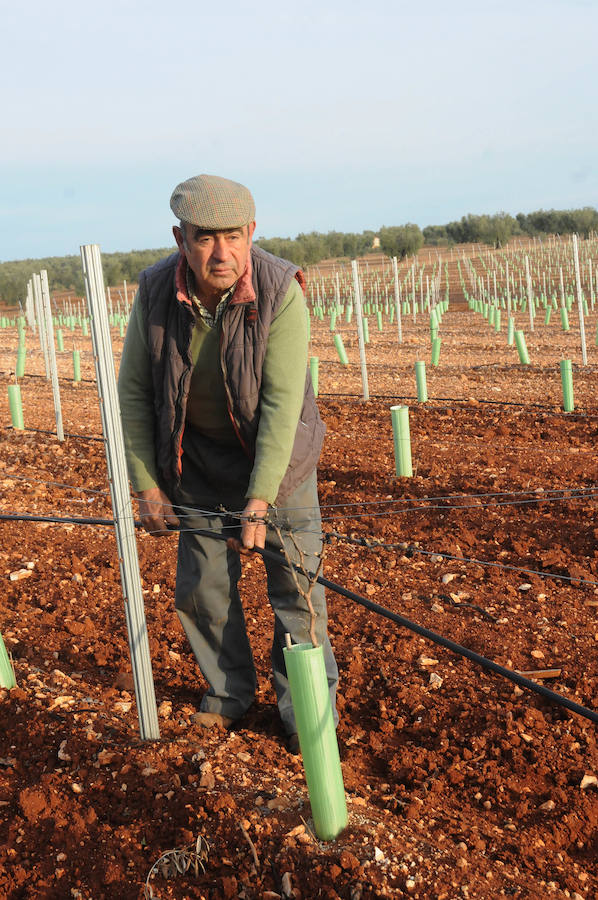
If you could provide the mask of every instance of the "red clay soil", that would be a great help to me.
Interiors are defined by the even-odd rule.
[[[190,723],[204,687],[173,608],[176,536],[156,540],[140,533],[138,545],[161,734],[155,743],[140,740],[114,534],[112,528],[8,521],[0,523],[0,629],[13,659],[18,687],[0,694],[0,898],[135,900],[147,898],[303,898],[598,898],[598,754],[595,724],[505,680],[329,591],[330,632],[340,669],[338,737],[349,813],[348,829],[327,844],[315,838],[302,762],[285,751],[268,671],[272,617],[265,595],[262,562],[253,556],[243,564],[242,591],[259,680],[256,704],[234,732],[205,731]],[[320,408],[329,430],[318,476],[325,530],[395,545],[381,550],[331,540],[326,549],[326,577],[509,668],[526,672],[557,670],[543,684],[586,707],[598,709],[598,520],[596,499],[597,377],[594,365],[573,368],[578,412],[562,414],[557,362],[564,349],[559,332],[540,334],[528,368],[472,314],[450,313],[444,317],[442,363],[428,374],[429,403],[416,404],[412,361],[430,347],[426,331],[407,330],[400,350],[389,327],[368,346],[372,401],[360,401],[361,386],[356,345],[346,333],[351,366],[340,367],[324,323],[313,335],[312,352],[320,357]],[[66,355],[61,383],[66,441],[57,442],[48,383],[29,374],[22,381],[26,427],[23,433],[9,427],[6,396],[15,344],[1,336],[0,513],[111,517],[103,444],[87,438],[101,434],[95,389],[91,381],[73,387]],[[414,478],[396,478],[389,405],[409,397]],[[199,837],[208,844],[196,873],[176,871],[172,856],[147,879],[162,853],[194,847]],[[32,353],[28,371],[42,373],[40,357]],[[94,377],[88,351],[83,378]],[[195,857],[179,854],[179,869]]]

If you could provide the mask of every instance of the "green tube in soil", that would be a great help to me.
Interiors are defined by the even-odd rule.
[[[57,350],[60,352],[64,352],[64,340],[63,333],[62,329],[58,329],[56,333]]]
[[[119,333],[120,337],[124,337],[125,327],[124,318],[123,320],[122,316],[119,322]]]
[[[527,349],[524,332],[521,330],[515,330],[515,343],[519,357],[520,363],[526,365],[530,363],[529,355]]]
[[[514,323],[514,318],[509,316],[508,321],[508,325],[507,342],[509,346],[512,346],[514,342],[514,330],[515,332]]]
[[[415,361],[415,371],[417,391],[417,398],[419,402],[426,402],[428,398],[425,366],[425,362],[421,361]]]
[[[326,674],[322,646],[314,647],[310,644],[297,644],[283,650],[290,690],[316,834],[322,840],[334,840],[347,825],[348,816],[337,740]]]
[[[382,332],[383,330],[382,312],[379,309],[376,313],[377,322],[377,326],[379,331]]]
[[[83,318],[81,323],[82,331],[83,336],[88,336],[89,331],[88,330],[88,322],[87,318]]]
[[[363,329],[364,343],[368,344],[370,342],[369,331],[369,325],[367,317],[363,316],[362,319],[363,325]]]
[[[400,477],[412,477],[413,473],[409,421],[409,408],[403,405],[391,406],[391,418],[393,430],[394,444],[395,466],[396,475]]]
[[[350,324],[352,319],[353,309],[352,307],[349,303],[346,308],[345,315],[345,319],[347,324]]]
[[[544,325],[548,325],[550,321],[552,311],[552,307],[550,306],[546,306]]]
[[[15,687],[16,683],[13,666],[7,652],[1,633],[0,634],[0,688],[11,689]]]
[[[336,310],[331,311],[330,319],[330,323],[329,330],[332,332],[334,332],[336,328],[336,322],[337,314]]]
[[[566,332],[569,331],[570,328],[567,308],[563,306],[560,310],[560,314],[562,330]]]
[[[72,354],[73,364],[73,381],[78,383],[81,379],[80,360],[80,350],[74,349]]]
[[[316,397],[318,396],[319,380],[319,357],[310,357],[310,372],[314,393]]]
[[[501,326],[501,309],[498,307],[496,307],[495,312],[494,323],[494,327],[495,333],[500,332]]]
[[[571,360],[567,359],[560,360],[560,369],[563,397],[563,407],[564,411],[569,412],[573,411],[574,407],[572,372],[572,365]]]
[[[495,322],[496,308],[494,305],[490,306],[488,320],[490,325],[494,325]]]
[[[431,328],[430,333],[430,338],[433,343],[438,337],[438,329],[437,327],[435,328]]]
[[[334,337],[334,342],[339,358],[340,362],[344,365],[348,365],[348,360],[342,339],[341,335],[335,332]]]
[[[431,359],[432,365],[437,366],[439,361],[440,352],[441,344],[441,338],[437,337],[432,340],[432,346]]]
[[[15,372],[16,378],[23,378],[25,371],[26,349],[24,344],[19,344],[17,350],[17,356]]]
[[[8,393],[9,403],[12,425],[15,430],[24,430],[24,425],[22,405],[20,386],[16,384],[8,386]]]

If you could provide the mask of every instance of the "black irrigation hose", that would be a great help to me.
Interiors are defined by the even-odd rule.
[[[531,690],[553,703],[566,708],[598,724],[598,713],[579,704],[501,665],[418,624],[319,575],[317,581],[325,587],[343,596],[433,642],[513,682],[519,686]],[[255,552],[265,558],[287,565],[286,561],[278,554],[271,551],[254,548]],[[220,540],[227,540],[226,535],[199,529],[194,533]],[[295,571],[302,572],[301,568],[293,563]],[[308,577],[313,577],[313,573],[308,573]]]
[[[384,617],[472,662],[509,680],[520,687],[525,688],[541,696],[552,703],[565,708],[593,722],[598,724],[598,713],[575,702],[501,665],[418,624],[319,575],[317,582],[330,590],[355,602],[369,610]],[[76,524],[103,525],[114,525],[114,519],[101,519],[69,517],[65,518],[29,515],[0,514],[0,520],[20,520],[44,522],[66,522]],[[254,552],[281,565],[288,565],[287,561],[278,553],[264,549],[254,548]],[[201,529],[194,529],[194,533],[217,540],[226,541],[227,536],[217,532]],[[301,567],[292,564],[296,571],[302,573]],[[135,520],[135,526],[139,527],[141,523]],[[307,573],[309,578],[313,578],[313,573]]]
[[[64,432],[65,437],[75,438],[85,440],[96,441],[104,443],[106,439],[103,437]],[[49,430],[40,429],[32,427],[25,427],[23,430],[30,432],[40,433],[50,435],[57,436],[56,432]],[[15,430],[12,425],[8,426],[8,430]]]

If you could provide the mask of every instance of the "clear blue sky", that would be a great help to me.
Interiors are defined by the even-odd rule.
[[[359,231],[408,222],[437,225],[469,213],[598,206],[598,52],[598,3],[593,0],[464,0],[427,2],[324,0],[205,3],[181,0],[171,5],[159,0],[100,0],[96,3],[31,1],[4,5],[2,15],[0,166],[0,260],[77,253],[81,243],[99,243],[104,251],[169,246],[172,220],[168,200],[175,183],[204,171],[247,183],[256,197],[258,236],[293,236],[302,231]]]

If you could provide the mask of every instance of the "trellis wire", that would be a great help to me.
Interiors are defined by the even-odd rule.
[[[145,739],[158,739],[160,735],[143,598],[124,447],[124,442],[104,290],[100,251],[98,245],[83,245],[80,250],[91,318],[92,339],[103,429],[106,439],[106,455],[113,508],[130,649],[141,737]]]

